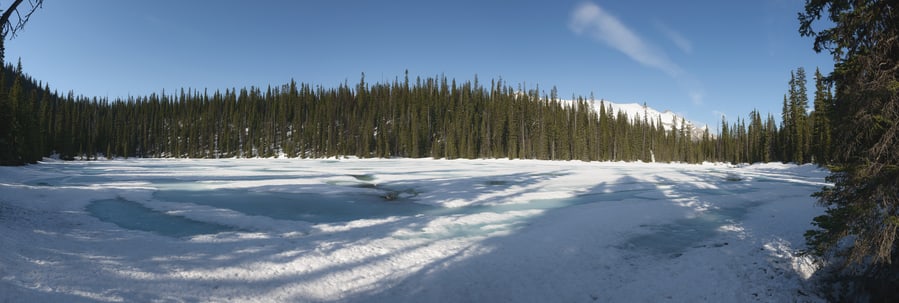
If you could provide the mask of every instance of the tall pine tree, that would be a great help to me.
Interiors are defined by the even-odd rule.
[[[827,207],[826,214],[815,218],[813,223],[819,228],[806,233],[807,240],[817,253],[831,263],[843,265],[842,277],[853,279],[858,283],[850,283],[850,290],[868,293],[849,292],[846,297],[832,299],[842,301],[865,296],[874,301],[895,301],[899,282],[899,174],[899,38],[899,6],[896,1],[870,0],[806,0],[804,12],[800,13],[800,31],[802,35],[815,37],[814,49],[818,52],[828,50],[836,63],[831,75],[835,88],[831,126],[834,170],[828,178],[835,186],[825,188],[816,194],[821,204]],[[812,27],[824,17],[826,29],[817,31]]]

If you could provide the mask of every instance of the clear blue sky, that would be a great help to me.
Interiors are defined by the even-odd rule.
[[[799,37],[797,17],[804,0],[598,1],[348,1],[232,1],[168,0],[140,1],[98,0],[47,0],[19,36],[7,42],[7,61],[22,60],[25,72],[61,92],[114,98],[188,87],[211,90],[250,86],[282,85],[291,79],[331,87],[343,82],[356,83],[364,71],[368,82],[394,80],[408,69],[412,77],[442,75],[459,80],[471,80],[476,73],[483,84],[500,77],[509,84],[539,85],[546,93],[555,85],[564,99],[577,94],[625,103],[645,103],[659,110],[668,109],[715,128],[724,113],[730,122],[754,109],[779,115],[791,70],[803,66],[811,77],[818,66],[826,74],[832,70],[831,56],[812,52],[812,38]]]

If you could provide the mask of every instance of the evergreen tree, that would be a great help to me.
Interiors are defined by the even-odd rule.
[[[795,128],[793,116],[794,113],[789,103],[786,94],[783,99],[781,127],[779,133],[781,134],[779,138],[781,148],[780,149],[779,158],[784,162],[794,162],[796,141],[795,134]],[[792,78],[791,83],[794,81]]]
[[[16,152],[15,137],[18,131],[16,121],[16,108],[6,88],[6,73],[5,67],[0,74],[0,165],[16,165],[20,164],[16,160]]]
[[[763,155],[765,148],[765,136],[760,113],[754,109],[750,114],[750,122],[747,135],[748,139],[747,143],[748,157],[748,162],[752,163],[764,161]]]
[[[781,153],[779,151],[778,138],[778,132],[775,117],[769,113],[765,125],[765,135],[763,153],[763,158],[762,156],[764,162],[770,162],[774,160],[780,158],[777,156]]]
[[[803,67],[798,67],[795,73],[791,73],[789,96],[789,104],[791,113],[790,120],[790,132],[792,148],[791,149],[793,153],[791,159],[797,163],[805,163],[808,157],[809,151],[808,117],[807,110],[808,108],[806,82],[806,75]]]
[[[816,194],[821,204],[827,207],[826,214],[815,218],[813,223],[819,228],[806,233],[807,240],[816,253],[830,262],[843,265],[843,276],[858,281],[850,284],[853,290],[866,292],[871,301],[895,301],[899,283],[899,190],[899,125],[899,38],[899,8],[895,1],[806,0],[804,13],[800,13],[800,34],[815,37],[814,49],[818,51],[829,50],[835,61],[834,71],[831,75],[835,88],[831,118],[832,144],[834,170],[828,179],[834,183],[834,187],[826,187]],[[812,28],[822,17],[828,19],[825,24],[832,27],[817,31]],[[846,297],[833,300],[847,300],[863,296],[849,291]],[[846,263],[834,258],[845,257]]]
[[[812,115],[812,122],[813,128],[811,146],[815,163],[822,165],[827,165],[831,156],[830,150],[832,143],[830,116],[831,114],[831,94],[830,87],[826,84],[826,80],[817,68],[815,74],[815,86],[816,88],[814,102],[814,111]]]
[[[9,158],[7,158],[9,164],[18,165],[26,163],[26,159],[23,156],[27,148],[26,137],[27,131],[23,126],[28,123],[24,120],[27,116],[29,109],[23,100],[24,91],[21,73],[21,60],[14,72],[15,76],[12,86],[8,92],[8,97],[9,107],[11,111],[11,118],[9,131],[11,132],[9,143]]]

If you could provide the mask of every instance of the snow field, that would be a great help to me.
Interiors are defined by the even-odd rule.
[[[820,188],[827,172],[812,166],[765,164],[747,166],[628,163],[601,163],[505,160],[365,159],[326,160],[258,159],[195,160],[144,159],[95,162],[48,162],[20,168],[0,167],[0,302],[182,302],[186,301],[273,302],[457,302],[461,301],[572,302],[722,302],[821,301],[810,292],[814,267],[797,254],[812,218],[823,212],[808,195]],[[155,214],[141,227],[124,228],[122,220],[139,220],[132,217],[118,218],[115,209],[91,213],[92,205],[103,200],[136,205],[135,211]],[[228,227],[228,231],[171,236],[159,230],[161,224],[177,225],[184,221]]]

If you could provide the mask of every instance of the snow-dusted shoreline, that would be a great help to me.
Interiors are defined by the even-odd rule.
[[[0,302],[292,302],[325,301],[390,302],[644,302],[750,302],[821,301],[811,295],[809,278],[815,270],[796,254],[813,217],[823,212],[808,195],[824,185],[825,171],[809,165],[760,164],[745,166],[626,163],[600,163],[506,160],[359,159],[341,160],[260,159],[200,160],[143,159],[87,162],[51,161],[24,167],[0,167]],[[417,214],[391,215],[348,212],[333,218],[318,212],[293,214],[277,205],[260,212],[232,203],[174,201],[178,196],[160,195],[163,191],[193,199],[225,193],[269,197],[360,197],[355,203],[409,203],[432,206]],[[99,219],[86,209],[94,201],[111,199],[129,201],[158,214],[234,228],[226,232],[178,237],[130,229]]]

